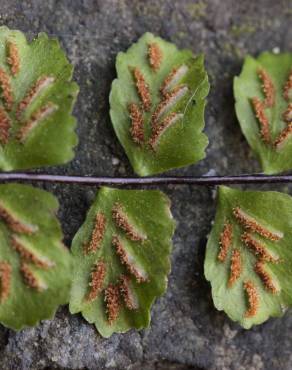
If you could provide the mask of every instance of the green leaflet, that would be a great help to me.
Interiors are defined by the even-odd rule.
[[[242,131],[251,147],[256,154],[260,161],[264,172],[270,174],[281,172],[292,168],[292,76],[292,54],[290,53],[275,55],[271,53],[264,52],[256,60],[250,56],[246,57],[241,74],[234,79],[234,93],[236,101],[236,113],[241,126]]]
[[[242,191],[225,187],[219,187],[218,205],[215,222],[208,240],[205,261],[205,276],[211,283],[213,300],[217,309],[224,310],[231,319],[238,322],[245,328],[249,328],[253,325],[262,323],[271,316],[276,317],[282,315],[286,307],[292,304],[292,197],[278,192]]]
[[[150,309],[156,297],[160,296],[165,292],[167,284],[167,276],[170,271],[170,265],[169,256],[171,248],[171,240],[174,230],[174,223],[170,211],[169,199],[162,193],[158,191],[151,191],[119,190],[107,188],[103,188],[99,191],[94,203],[88,213],[86,220],[74,238],[72,246],[72,252],[75,260],[73,282],[70,303],[70,309],[71,313],[81,312],[87,321],[94,324],[102,336],[108,337],[115,332],[125,332],[131,328],[141,329],[148,326],[150,322]]]
[[[17,330],[37,324],[41,320],[51,318],[60,304],[64,304],[68,302],[71,279],[71,256],[62,243],[62,234],[59,222],[55,216],[58,208],[58,203],[55,197],[48,192],[31,187],[17,184],[0,185],[0,237],[1,241],[0,254],[0,322],[6,326]]]
[[[209,89],[208,77],[204,67],[203,56],[194,57],[190,50],[179,50],[172,44],[154,36],[150,33],[145,33],[138,42],[130,47],[126,53],[119,53],[116,61],[117,79],[113,81],[110,97],[110,113],[113,126],[118,138],[125,150],[135,172],[141,176],[145,176],[184,166],[195,163],[205,157],[205,149],[208,143],[207,137],[202,132],[204,125],[204,110]]]
[[[78,91],[78,87],[76,83],[71,82],[73,69],[56,39],[48,39],[47,35],[42,33],[29,44],[22,32],[10,30],[6,27],[0,27],[0,89],[1,93],[0,100],[0,168],[5,171],[66,163],[74,157],[73,147],[77,144],[77,137],[74,131],[76,122],[71,113]]]

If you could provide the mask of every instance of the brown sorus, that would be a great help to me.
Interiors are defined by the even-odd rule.
[[[259,307],[259,295],[256,287],[252,281],[248,280],[249,281],[244,282],[244,288],[246,292],[248,300],[248,308],[246,311],[244,316],[247,318],[253,317],[257,314]]]
[[[252,235],[246,232],[242,234],[241,238],[244,243],[248,247],[258,256],[264,261],[276,263],[279,262],[279,258],[274,257],[274,256],[269,253],[264,245],[259,241],[252,237]]]
[[[0,107],[0,141],[2,145],[3,145],[7,144],[9,140],[11,124],[11,120],[4,108],[1,105]]]
[[[9,110],[11,110],[13,103],[13,97],[11,85],[10,80],[10,78],[6,72],[1,68],[0,69],[0,83],[2,91],[2,96],[4,100],[6,108]]]
[[[54,266],[54,263],[46,259],[42,259],[37,256],[31,251],[26,247],[25,247],[20,239],[15,236],[12,236],[11,241],[11,245],[14,250],[18,252],[22,260],[32,263],[40,268],[44,269],[48,269]]]
[[[220,262],[224,262],[227,256],[227,254],[232,242],[233,228],[231,223],[227,221],[224,225],[223,230],[220,235],[220,239],[219,243],[220,245],[220,249],[219,253],[217,257]]]
[[[233,249],[231,259],[230,274],[228,282],[228,287],[232,287],[235,282],[237,281],[241,274],[242,270],[242,264],[240,251],[237,249]]]
[[[265,95],[264,104],[265,107],[270,107],[274,106],[275,102],[275,89],[274,84],[271,78],[267,72],[263,68],[259,68],[257,71],[258,75],[262,82],[262,89]]]
[[[165,118],[162,122],[152,126],[152,134],[149,141],[149,144],[154,151],[155,151],[158,144],[162,135],[166,132],[166,130],[183,117],[183,114],[172,112]]]
[[[91,302],[92,301],[96,299],[98,295],[101,291],[102,290],[106,272],[106,267],[105,263],[102,260],[95,263],[93,269],[91,273],[91,280],[89,284],[90,288],[90,290],[87,296],[86,300]]]
[[[130,310],[134,310],[138,309],[138,304],[137,299],[134,295],[134,293],[131,288],[130,283],[130,279],[128,276],[122,275],[120,278],[120,291],[125,303],[126,307]]]
[[[284,128],[274,142],[274,146],[279,149],[284,142],[289,138],[292,132],[292,123],[291,123],[285,128]]]
[[[283,120],[287,123],[292,123],[292,103],[289,103],[287,109],[284,111],[283,116]]]
[[[162,95],[166,95],[168,92],[167,86],[168,86],[171,81],[172,81],[178,70],[178,68],[176,67],[174,67],[164,80],[160,89],[160,93],[161,91]]]
[[[292,68],[290,72],[290,73],[286,82],[284,86],[283,93],[284,98],[288,101],[291,100],[292,96],[291,98],[292,93],[291,95],[292,87]]]
[[[108,321],[110,325],[114,323],[118,317],[120,309],[119,287],[119,286],[114,285],[110,284],[105,291],[105,300],[107,308]]]
[[[23,279],[26,285],[31,288],[36,290],[39,292],[40,292],[47,288],[46,287],[36,276],[30,268],[28,264],[24,262],[22,262],[20,267],[20,271],[23,277]]]
[[[9,64],[11,71],[12,75],[15,76],[19,73],[20,69],[20,59],[18,49],[16,44],[10,41],[8,41],[7,44],[7,63]]]
[[[162,61],[163,55],[162,51],[158,44],[154,42],[148,45],[148,51],[149,63],[152,69],[156,72],[160,67]]]
[[[112,217],[116,225],[125,232],[128,238],[133,241],[143,241],[147,238],[144,235],[140,234],[130,222],[126,214],[123,210],[122,205],[119,203],[115,203],[112,209]]]
[[[49,102],[49,103],[42,107],[32,114],[31,118],[29,119],[27,123],[25,123],[23,127],[21,127],[19,131],[17,136],[20,141],[23,142],[27,139],[28,136],[31,132],[41,121],[45,119],[56,111],[58,107],[52,103]]]
[[[21,233],[30,235],[30,234],[34,233],[37,229],[37,227],[33,225],[29,225],[23,222],[18,219],[5,207],[0,202],[0,219],[2,219],[11,230],[17,233]]]
[[[270,143],[271,141],[271,137],[269,125],[269,121],[264,111],[265,107],[264,103],[259,99],[259,98],[255,97],[251,100],[253,107],[254,111],[259,123],[260,123],[260,131],[262,139],[265,143]]]
[[[266,289],[274,294],[278,293],[278,289],[275,285],[270,274],[266,271],[264,263],[264,261],[260,260],[256,262],[254,270],[258,274],[262,281]]]
[[[138,283],[148,282],[148,278],[146,272],[140,268],[139,270],[132,262],[131,262],[127,253],[124,246],[118,236],[114,235],[112,239],[112,244],[115,248],[117,253],[120,258],[122,264],[125,265],[128,270],[136,279]]]
[[[276,241],[280,240],[283,236],[281,232],[275,233],[270,231],[263,226],[259,223],[253,218],[245,213],[240,207],[236,207],[233,209],[233,213],[238,222],[245,228],[262,236],[269,240]]]
[[[52,85],[55,80],[55,78],[51,76],[41,76],[37,81],[30,89],[24,98],[18,105],[16,112],[16,116],[18,120],[21,120],[21,115],[37,96],[48,87]]]
[[[85,253],[87,254],[96,252],[100,247],[105,234],[106,228],[106,219],[105,215],[101,212],[98,212],[95,217],[95,221],[94,228],[92,232],[91,239],[88,245],[86,245],[85,249]]]
[[[8,299],[10,293],[12,268],[10,264],[8,262],[4,261],[0,261],[0,303],[2,303]]]
[[[149,111],[151,107],[151,98],[148,84],[147,84],[143,75],[141,71],[136,67],[133,71],[134,76],[138,93],[142,101],[142,104],[145,111]]]
[[[129,110],[131,120],[131,124],[130,133],[132,138],[134,142],[138,144],[142,144],[144,141],[144,129],[143,118],[143,114],[141,110],[137,104],[133,103],[131,103],[128,108]]]

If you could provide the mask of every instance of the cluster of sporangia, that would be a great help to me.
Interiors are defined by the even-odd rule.
[[[121,296],[126,306],[129,310],[138,309],[138,302],[134,292],[131,287],[131,275],[135,278],[138,283],[144,283],[148,281],[147,273],[139,265],[139,269],[132,260],[133,260],[126,250],[117,232],[112,237],[111,243],[120,259],[121,263],[125,266],[130,275],[122,274],[119,278],[117,284],[109,284],[105,289],[104,288],[104,282],[108,268],[103,259],[100,259],[94,264],[91,275],[91,280],[89,284],[90,289],[84,300],[91,302],[95,300],[100,293],[104,290],[104,294],[107,310],[109,324],[113,323],[118,318],[121,303],[120,298]],[[129,220],[127,215],[123,209],[122,203],[115,203],[112,209],[112,220],[118,229],[122,230],[128,239],[135,242],[142,243],[147,239],[147,236],[140,233]],[[104,238],[106,230],[107,220],[105,216],[101,211],[96,214],[94,229],[93,229],[90,242],[84,244],[84,254],[95,253],[99,249]]]
[[[143,117],[145,112],[149,112],[152,106],[150,90],[144,76],[138,67],[132,68],[132,71],[138,94],[141,100],[141,107],[135,103],[129,103],[129,111],[132,122],[130,130],[131,136],[134,142],[140,145],[146,144],[155,151],[161,137],[167,129],[179,120],[183,118],[183,114],[175,112],[168,113],[175,103],[176,103],[187,94],[189,90],[187,84],[178,84],[188,71],[188,67],[184,64],[178,67],[174,67],[165,79],[160,88],[161,99],[159,103],[155,108],[151,118],[151,133],[150,138],[146,140],[145,135],[145,125]],[[153,71],[157,72],[159,69],[163,60],[163,54],[158,44],[154,42],[148,44],[148,58],[149,64]]]
[[[0,202],[0,219],[8,229],[11,248],[17,252],[20,258],[20,273],[23,279],[23,281],[28,287],[40,292],[47,288],[45,282],[41,280],[39,276],[36,275],[30,267],[31,264],[40,269],[46,270],[54,267],[55,264],[47,258],[39,257],[36,252],[32,252],[32,247],[28,241],[22,241],[21,236],[37,234],[39,228],[35,225],[31,225],[17,218],[12,212]],[[0,301],[2,303],[8,299],[11,292],[10,285],[11,287],[12,269],[11,264],[6,261],[0,261],[0,280],[1,284]]]
[[[252,234],[257,234],[268,240],[274,241],[278,241],[283,238],[283,234],[280,232],[271,232],[263,226],[255,219],[249,216],[244,210],[239,207],[235,207],[233,210],[233,214],[235,221],[239,223],[243,230],[241,234],[241,242],[255,255],[257,259],[254,265],[254,271],[260,278],[265,287],[270,293],[275,294],[279,292],[279,288],[265,268],[265,262],[276,263],[282,262],[279,258],[271,254],[263,243],[255,238]],[[233,246],[233,224],[227,220],[220,236],[220,250],[217,257],[220,262],[226,262],[226,258],[230,248],[232,248],[231,262],[230,267],[230,273],[228,281],[228,287],[231,289],[240,277],[243,269],[241,253],[239,249]],[[252,317],[257,314],[259,306],[259,294],[255,282],[250,279],[243,282],[243,286],[247,294],[249,306],[245,313],[245,317]]]
[[[0,68],[0,84],[2,91],[2,101],[3,105],[0,105],[0,143],[5,146],[9,141],[15,139],[22,143],[24,143],[35,127],[43,120],[54,113],[58,109],[57,105],[49,102],[32,112],[28,118],[26,111],[35,99],[41,95],[54,84],[55,78],[52,76],[48,76],[44,75],[39,77],[27,92],[22,100],[17,105],[14,99],[11,80],[17,76],[21,68],[21,63],[17,46],[13,42],[8,40],[6,44],[7,55],[6,58],[7,66],[9,66],[9,73],[2,68]]]
[[[279,150],[287,139],[292,133],[292,87],[292,70],[286,82],[283,87],[283,97],[286,101],[287,105],[286,109],[282,112],[282,116],[283,120],[287,125],[273,141],[272,136],[270,130],[270,123],[268,118],[266,114],[266,109],[274,108],[276,103],[276,89],[273,82],[271,78],[265,69],[261,68],[257,71],[259,77],[262,82],[262,89],[265,97],[263,101],[257,97],[252,98],[251,102],[256,116],[260,125],[260,131],[262,140],[268,145],[272,146],[271,147]]]

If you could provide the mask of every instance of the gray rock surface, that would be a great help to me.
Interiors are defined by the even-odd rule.
[[[259,171],[259,167],[241,133],[235,117],[232,93],[232,78],[239,73],[244,55],[250,53],[254,55],[264,50],[292,50],[292,0],[211,0],[205,1],[175,0],[33,0],[1,0],[0,22],[14,28],[23,30],[31,37],[41,30],[60,39],[75,67],[75,78],[82,88],[75,111],[78,121],[79,144],[75,160],[66,166],[49,169],[50,173],[98,175],[134,175],[110,125],[108,98],[111,82],[115,76],[114,62],[117,52],[126,48],[146,31],[151,31],[177,44],[205,54],[212,87],[206,114],[206,131],[210,140],[206,158],[197,165],[171,172],[179,175],[218,174],[236,174]],[[163,188],[172,199],[172,209],[177,222],[172,259],[172,269],[167,294],[157,301],[153,307],[151,329],[140,332],[132,331],[124,335],[114,335],[109,339],[102,339],[80,315],[70,316],[67,306],[60,309],[54,320],[42,322],[38,327],[17,333],[0,326],[0,369],[7,369],[186,369],[287,370],[292,368],[292,316],[289,312],[281,319],[272,319],[260,326],[247,331],[234,324],[222,313],[214,309],[210,294],[210,287],[203,277],[203,262],[206,239],[215,212],[214,189],[209,188],[168,186]],[[55,193],[61,202],[60,215],[67,245],[83,221],[96,189],[77,186],[42,186]]]

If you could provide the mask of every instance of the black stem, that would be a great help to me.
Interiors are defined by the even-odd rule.
[[[0,173],[0,182],[12,182],[16,181],[23,182],[45,182],[71,184],[77,184],[97,186],[107,185],[110,186],[127,186],[164,185],[172,184],[185,185],[197,185],[210,186],[227,184],[262,184],[285,183],[292,183],[292,175],[267,175],[255,174],[232,176],[201,176],[195,177],[187,176],[175,177],[177,176],[135,178],[113,177],[74,176],[27,173],[7,172],[9,173]]]

